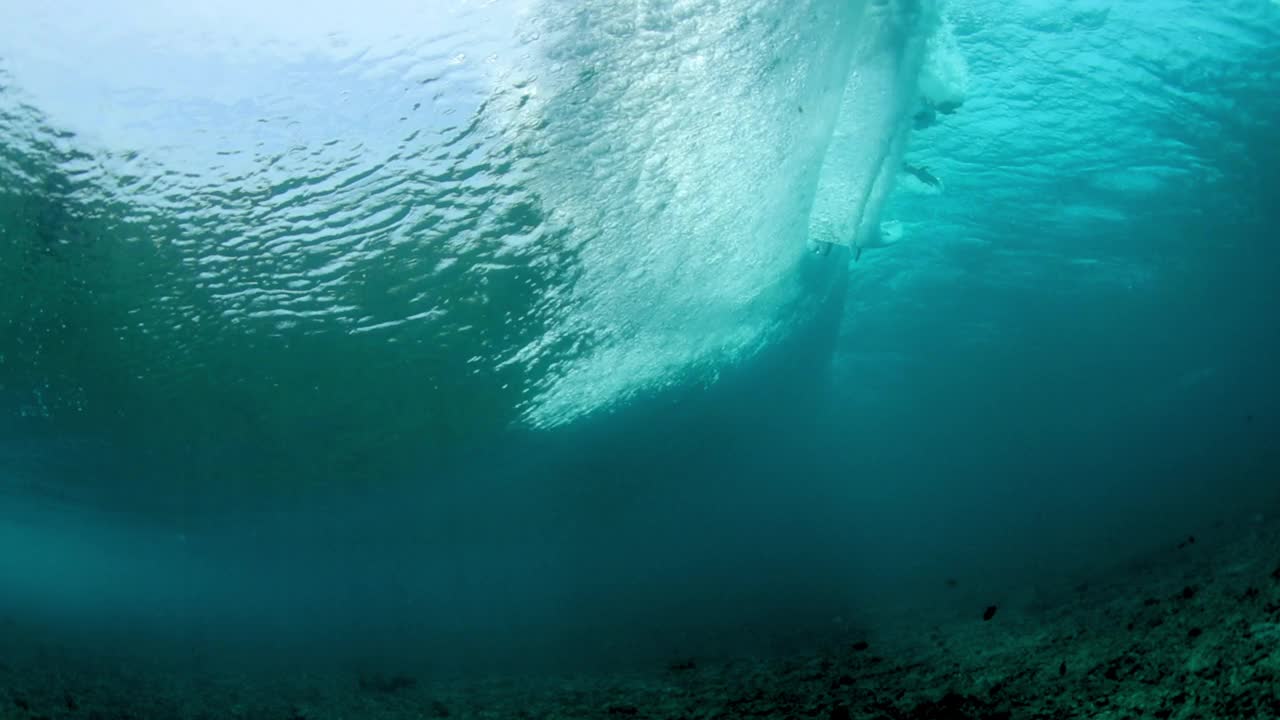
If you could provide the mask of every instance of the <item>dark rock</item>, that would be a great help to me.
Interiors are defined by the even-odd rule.
[[[851,720],[851,713],[849,707],[846,705],[838,705],[833,707],[830,716],[830,720]]]
[[[416,679],[406,675],[385,676],[381,675],[361,675],[358,681],[360,690],[367,692],[374,692],[386,694],[392,694],[415,687],[417,683]]]
[[[1249,587],[1245,592],[1242,599],[1252,599],[1258,597],[1260,594],[1260,590],[1255,587]]]
[[[833,689],[855,684],[855,679],[847,674],[839,676],[833,683],[832,686]]]
[[[958,720],[962,719],[1007,720],[1011,717],[1010,711],[998,709],[993,705],[973,696],[966,696],[952,692],[935,701],[927,701],[916,706],[906,717],[918,720]]]
[[[987,607],[983,614],[983,621],[990,621],[995,615],[999,606],[993,605]]]

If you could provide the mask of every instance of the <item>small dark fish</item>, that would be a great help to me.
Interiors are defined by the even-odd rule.
[[[995,615],[999,606],[993,605],[988,607],[987,607],[983,615],[983,621],[990,621]]]
[[[852,644],[851,648],[855,651],[860,652],[867,650],[869,647],[869,643],[863,639]]]
[[[1059,673],[1060,677],[1066,675],[1067,671],[1067,667],[1065,661],[1060,664]]]
[[[955,588],[959,585],[958,580],[953,578],[947,578],[945,583],[948,588]]]

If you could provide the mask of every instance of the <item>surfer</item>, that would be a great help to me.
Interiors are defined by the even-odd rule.
[[[909,174],[928,186],[941,189],[942,183],[940,179],[923,166],[915,166],[908,163],[903,163],[903,171]]]
[[[865,237],[858,237],[852,245],[854,252],[854,263],[859,262],[863,249],[885,247],[896,244],[903,236],[903,227],[900,221],[895,220],[881,223],[877,226],[874,232]]]

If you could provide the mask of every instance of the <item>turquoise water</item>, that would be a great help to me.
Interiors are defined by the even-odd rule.
[[[140,1],[70,13],[10,7],[0,42],[0,608],[14,617],[110,643],[122,636],[251,655],[422,657],[439,664],[651,654],[817,642],[887,608],[949,613],[954,603],[1021,602],[1276,492],[1280,330],[1276,315],[1280,6],[1274,2],[897,0],[865,2],[438,2],[410,8],[388,0],[363,7],[160,9]],[[935,597],[940,579],[958,577],[969,594]]]

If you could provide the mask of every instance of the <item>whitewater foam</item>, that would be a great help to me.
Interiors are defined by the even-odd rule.
[[[890,2],[867,4],[846,84],[837,123],[825,157],[809,225],[810,239],[861,248],[880,244],[880,212],[891,190],[905,154],[911,119],[920,91],[920,77],[930,39],[940,23],[934,3]]]
[[[560,26],[576,29],[554,52],[560,83],[544,110],[547,124],[569,127],[552,151],[554,171],[537,185],[561,224],[577,237],[579,276],[557,314],[555,338],[543,337],[521,357],[532,361],[553,342],[581,349],[544,373],[524,416],[535,425],[556,425],[649,388],[714,375],[714,368],[751,353],[779,329],[795,324],[784,310],[803,294],[796,267],[815,256],[805,252],[805,239],[846,244],[869,243],[904,151],[921,68],[937,21],[934,3],[896,2],[852,3],[838,11],[819,2],[766,15],[751,3],[691,11],[688,3],[654,10],[645,19],[614,17],[605,9],[565,13]],[[588,81],[568,70],[586,47],[612,47],[606,62],[595,55]],[[955,71],[939,72],[949,87],[962,85]],[[616,28],[608,38],[590,29]],[[662,33],[645,32],[647,22]]]

